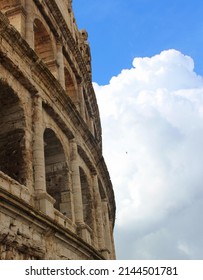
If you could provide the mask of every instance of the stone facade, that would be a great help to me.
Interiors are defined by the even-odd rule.
[[[115,259],[113,232],[115,217],[115,203],[113,189],[105,162],[102,155],[101,127],[99,113],[91,78],[91,62],[90,51],[85,30],[79,31],[77,27],[72,9],[72,0],[0,0],[0,157],[0,259]]]

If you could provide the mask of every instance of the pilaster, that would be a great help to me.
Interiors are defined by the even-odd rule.
[[[42,100],[40,96],[35,96],[34,99],[33,128],[34,132],[33,137],[33,158],[34,176],[34,180],[35,196],[37,207],[43,212],[48,215],[52,217],[54,217],[53,209],[53,205],[55,201],[46,191],[46,181],[45,170],[44,147],[44,142],[43,135],[44,131],[43,126],[42,103]]]
[[[26,0],[25,6],[26,10],[26,14],[25,29],[25,38],[27,42],[30,46],[33,50],[34,48],[34,33],[33,18],[32,14],[33,6],[33,1],[29,0]]]
[[[111,231],[109,218],[108,209],[108,204],[107,199],[103,199],[105,200],[102,200],[102,204],[104,219],[105,224],[104,227],[105,242],[105,246],[108,250],[110,254],[108,257],[110,259],[111,259],[112,251],[111,235]],[[106,252],[105,253],[106,255]]]
[[[95,200],[97,201],[96,208],[96,219],[97,223],[96,223],[98,242],[98,248],[101,252],[104,257],[108,259],[109,257],[109,252],[105,245],[105,240],[104,223],[102,213],[102,202],[101,197],[99,192],[98,179],[97,175],[93,175],[93,185],[95,193]]]
[[[57,56],[56,58],[58,66],[58,78],[59,82],[64,89],[65,89],[65,82],[64,65],[64,60],[62,48],[62,44],[59,42],[57,42]]]
[[[86,242],[91,243],[91,229],[84,223],[83,208],[82,196],[81,187],[80,177],[79,168],[79,164],[77,146],[76,142],[72,139],[71,148],[71,166],[72,178],[73,198],[74,204],[75,222],[78,227],[79,234]]]

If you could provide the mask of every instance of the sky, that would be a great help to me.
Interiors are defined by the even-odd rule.
[[[202,221],[203,203],[203,49],[203,2],[199,0],[188,1],[176,0],[105,0],[101,1],[93,0],[74,0],[73,4],[75,15],[79,28],[86,28],[89,34],[89,40],[92,56],[93,83],[97,97],[101,116],[103,136],[103,152],[110,174],[114,188],[117,207],[115,233],[115,239],[117,259],[203,259],[203,225]]]

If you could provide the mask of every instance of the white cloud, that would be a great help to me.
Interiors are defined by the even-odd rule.
[[[134,58],[132,69],[125,69],[117,77],[113,77],[108,85],[102,86],[94,85],[99,105],[103,128],[103,138],[104,154],[111,176],[115,190],[117,205],[116,235],[117,253],[118,258],[146,259],[178,259],[203,258],[201,250],[203,243],[203,227],[199,221],[203,207],[203,174],[202,170],[203,164],[203,78],[194,72],[194,63],[192,59],[175,50],[168,50],[150,58]]]

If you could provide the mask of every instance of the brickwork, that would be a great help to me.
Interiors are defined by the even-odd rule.
[[[87,32],[78,30],[73,13],[71,0],[12,0],[6,1],[0,0],[0,157],[0,259],[115,259],[115,253],[113,235],[113,230],[115,218],[115,204],[114,195],[110,178],[102,153],[101,127],[98,107],[91,79],[91,62],[90,49],[87,40]]]

